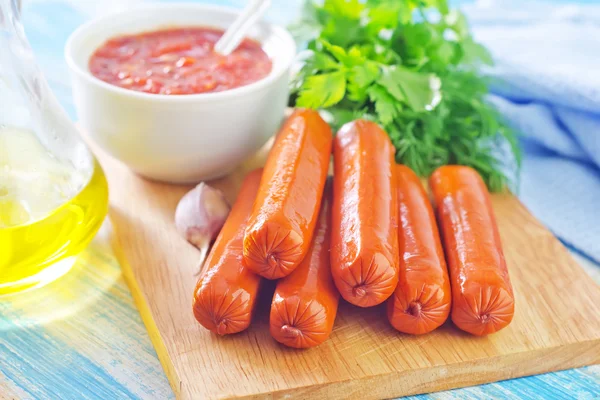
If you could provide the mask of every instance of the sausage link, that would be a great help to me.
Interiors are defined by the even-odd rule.
[[[280,280],[277,284],[272,303],[270,317],[270,333],[279,342],[290,347],[301,348],[313,347],[325,341],[331,333],[336,315],[339,301],[339,293],[333,282],[329,260],[330,238],[331,184],[327,183],[324,193],[319,217],[311,245],[306,256],[300,264],[291,274]]]
[[[450,313],[451,295],[448,273],[434,213],[428,196],[416,174],[409,168],[403,165],[396,165],[396,173],[399,215],[399,230],[398,234],[400,259],[399,266],[399,283],[387,304],[388,319],[394,328],[407,334],[424,334],[432,331],[444,323]]]
[[[430,183],[437,209],[438,218],[443,238],[445,251],[450,273],[453,302],[451,317],[456,327],[475,335],[483,335],[493,333],[507,326],[512,321],[514,310],[514,297],[489,194],[483,181],[476,171],[471,168],[463,166],[445,166],[437,169],[430,178]]]
[[[260,187],[248,225],[244,240],[243,256],[245,265],[257,274],[269,279],[280,278],[289,274],[297,267],[304,257],[310,245],[319,210],[323,189],[327,176],[332,144],[332,133],[327,123],[314,110],[296,110],[289,118],[277,136],[266,163]]]
[[[257,169],[248,174],[245,178],[235,203],[206,260],[202,275],[195,288],[193,302],[193,310],[196,320],[206,328],[220,335],[236,333],[245,330],[250,324],[258,295],[259,288],[262,278],[242,265],[242,246],[246,222],[251,212],[261,178],[262,169]]]
[[[373,306],[381,303],[390,297],[398,282],[398,255],[396,187],[394,176],[394,149],[388,136],[377,124],[362,119],[344,125],[337,134],[334,143],[334,183],[332,211],[332,237],[331,264],[334,281],[343,298],[352,304],[363,307]]]

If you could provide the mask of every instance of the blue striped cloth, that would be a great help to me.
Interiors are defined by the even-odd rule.
[[[518,195],[527,207],[564,242],[600,264],[600,74],[600,4],[554,4],[536,1],[504,0],[486,0],[464,7],[476,37],[492,51],[496,62],[489,74],[495,79],[490,99],[522,134],[524,161]]]

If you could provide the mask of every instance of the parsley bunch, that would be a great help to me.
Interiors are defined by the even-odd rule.
[[[504,124],[494,107],[484,100],[488,90],[486,80],[476,71],[479,65],[493,63],[489,53],[471,37],[464,14],[448,8],[447,0],[325,0],[320,3],[308,0],[301,20],[292,27],[296,37],[305,43],[308,50],[304,64],[292,84],[291,105],[326,110],[331,114],[335,129],[354,119],[365,118],[378,122],[388,133],[396,149],[396,161],[407,165],[424,178],[438,167],[447,164],[469,165],[479,172],[491,190],[499,191],[510,181],[497,154],[497,148],[507,143],[515,163],[520,165],[520,153],[515,133]]]

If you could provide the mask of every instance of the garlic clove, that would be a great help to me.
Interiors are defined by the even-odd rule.
[[[183,196],[179,202],[175,212],[175,225],[180,234],[189,242],[201,250],[205,253],[210,243],[217,235],[224,224],[230,210],[230,207],[222,192],[202,182]]]

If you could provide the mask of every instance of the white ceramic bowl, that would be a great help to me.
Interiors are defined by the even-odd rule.
[[[288,97],[289,70],[295,56],[295,41],[285,29],[264,23],[258,24],[247,36],[259,41],[273,62],[272,72],[266,77],[249,85],[222,92],[188,95],[167,95],[149,94],[121,88],[101,81],[89,72],[88,65],[91,54],[108,39],[116,36],[143,32],[171,26],[207,26],[225,29],[232,23],[238,12],[233,9],[195,4],[164,4],[138,8],[96,19],[78,28],[66,43],[65,54],[72,76],[73,95],[81,126],[94,143],[141,175],[152,179],[177,183],[191,183],[223,176],[256,151],[276,132],[282,120]]]

